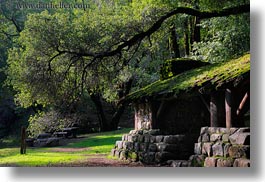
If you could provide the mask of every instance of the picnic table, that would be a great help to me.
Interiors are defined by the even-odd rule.
[[[54,135],[58,136],[56,137],[61,137],[66,138],[71,137],[75,138],[77,137],[77,133],[78,127],[70,127],[68,128],[61,128],[63,129],[59,132],[54,132]]]

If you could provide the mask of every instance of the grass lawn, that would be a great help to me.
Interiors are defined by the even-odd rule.
[[[129,132],[131,129],[124,129],[115,131],[90,134],[82,136],[83,138],[76,141],[68,144],[64,146],[49,148],[27,148],[27,155],[19,155],[20,148],[16,147],[0,148],[0,166],[47,166],[60,165],[68,163],[77,162],[99,154],[105,155],[107,156],[115,145],[115,141],[120,140],[122,135]]]

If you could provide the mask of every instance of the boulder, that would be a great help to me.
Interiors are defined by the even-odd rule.
[[[217,162],[217,167],[233,167],[233,161],[234,163],[233,159],[229,158],[225,159],[218,159]]]
[[[234,167],[250,167],[250,160],[248,159],[242,158],[238,158],[240,159],[235,159],[233,166]]]
[[[217,159],[213,157],[208,157],[205,159],[204,166],[207,167],[216,167],[217,163]]]
[[[212,146],[213,153],[213,156],[222,156],[220,157],[224,156],[224,151],[223,150],[224,144],[220,142],[216,143]]]
[[[229,139],[232,145],[250,145],[250,133],[246,133],[236,132],[235,133],[229,136]]]
[[[198,155],[202,154],[202,145],[201,147],[202,143],[201,142],[199,143],[195,143],[194,146],[194,153]]]
[[[208,156],[209,157],[213,155],[212,147],[213,143],[209,142],[205,143],[203,143],[202,148],[202,154]]]

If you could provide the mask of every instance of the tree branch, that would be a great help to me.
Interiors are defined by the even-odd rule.
[[[218,11],[201,11],[196,9],[184,7],[180,7],[166,14],[159,19],[147,30],[143,32],[141,32],[135,35],[131,38],[126,41],[121,42],[121,44],[116,48],[115,49],[103,52],[77,52],[65,51],[71,54],[76,54],[80,56],[85,56],[92,57],[96,59],[101,59],[106,57],[110,57],[121,54],[122,50],[125,48],[131,49],[130,48],[137,43],[142,41],[145,37],[149,37],[150,36],[159,29],[166,20],[175,15],[180,14],[185,14],[193,16],[200,17],[200,19],[206,19],[216,17],[221,17],[240,14],[245,13],[249,13],[250,11],[250,5],[249,4],[245,5],[242,5],[230,8],[226,8],[222,10]]]

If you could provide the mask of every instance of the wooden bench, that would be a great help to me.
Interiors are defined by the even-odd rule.
[[[54,132],[53,134],[57,137],[69,138],[68,137],[68,133],[63,131],[61,132]]]

